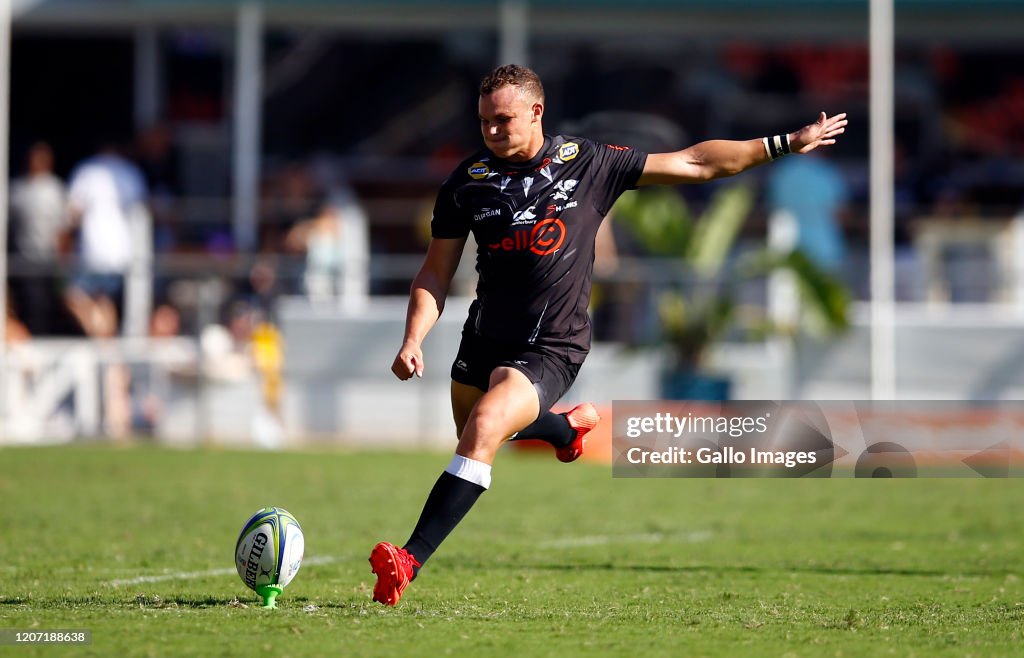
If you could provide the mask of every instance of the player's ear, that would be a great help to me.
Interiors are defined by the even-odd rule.
[[[540,121],[543,115],[544,106],[541,102],[537,102],[532,105],[531,110],[532,122]]]

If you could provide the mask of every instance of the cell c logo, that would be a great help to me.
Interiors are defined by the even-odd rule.
[[[565,238],[565,225],[559,218],[547,218],[537,223],[532,230],[530,238],[530,251],[537,255],[543,256],[551,254],[561,248]]]

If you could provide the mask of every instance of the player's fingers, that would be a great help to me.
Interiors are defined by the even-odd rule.
[[[401,354],[395,359],[392,367],[392,371],[400,380],[404,381],[410,378],[413,373],[413,369],[410,363],[407,355]]]
[[[423,360],[421,356],[414,355],[411,361],[412,369],[416,376],[421,378],[423,376],[424,366]]]

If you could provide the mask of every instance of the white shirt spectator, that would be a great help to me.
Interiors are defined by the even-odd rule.
[[[58,237],[64,225],[64,186],[61,180],[49,172],[17,179],[11,185],[11,207],[14,226],[14,240],[17,253],[23,257],[34,262],[51,262],[55,260],[58,252]]]
[[[68,200],[73,210],[81,212],[80,252],[83,264],[88,271],[107,273],[124,273],[131,263],[133,253],[129,217],[147,197],[146,183],[140,171],[134,164],[113,153],[102,153],[81,163],[72,174],[69,186]]]

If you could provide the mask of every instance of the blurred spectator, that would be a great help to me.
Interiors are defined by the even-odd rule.
[[[221,320],[235,346],[245,350],[251,340],[254,327],[263,322],[276,323],[276,304],[280,293],[276,265],[276,257],[263,255],[256,258],[249,267],[245,279],[228,298],[221,308]]]
[[[163,410],[163,401],[154,381],[155,364],[147,359],[129,364],[118,361],[108,362],[103,369],[103,410],[104,430],[112,439],[123,440],[129,438],[133,432],[152,434]],[[180,315],[174,307],[167,304],[161,304],[155,308],[150,318],[148,332],[150,338],[158,339],[176,336],[180,331]],[[156,347],[150,345],[150,352]]]
[[[262,390],[263,408],[255,414],[253,429],[255,439],[266,447],[273,447],[280,442],[283,435],[282,399],[283,395],[284,341],[279,329],[269,322],[263,321],[254,325],[251,337],[250,350],[254,365],[262,380]]]
[[[20,320],[14,310],[11,297],[8,293],[4,319],[5,325],[4,342],[8,345],[13,345],[24,342],[30,339],[31,335],[27,328]]]
[[[133,430],[150,436],[155,430],[164,410],[164,401],[159,388],[154,381],[154,367],[152,363],[144,362],[132,365],[130,373],[130,380],[128,387],[130,402],[131,424]],[[150,318],[149,335],[152,339],[172,338],[180,334],[181,326],[181,317],[179,312],[174,306],[164,303],[155,308]]]
[[[835,274],[842,274],[846,261],[846,242],[843,229],[849,197],[848,185],[838,168],[825,157],[814,152],[800,157],[789,157],[773,165],[768,173],[766,194],[768,206],[775,218],[788,217],[796,224],[796,246],[818,265]]]
[[[203,326],[200,333],[200,344],[206,361],[205,376],[227,381],[239,381],[250,375],[254,365],[251,360],[251,344],[257,327],[263,323],[274,324],[274,307],[277,296],[276,274],[271,260],[262,258],[256,260],[250,268],[245,283],[224,304],[220,312],[220,321]]]
[[[283,391],[283,368],[284,362],[283,339],[276,325],[276,305],[278,294],[278,281],[273,262],[267,259],[258,259],[253,265],[249,274],[249,291],[245,298],[248,308],[247,318],[240,320],[248,330],[248,351],[256,370],[260,374],[263,404],[254,414],[252,432],[255,440],[264,447],[276,447],[283,437],[281,400]]]
[[[249,271],[247,280],[240,295],[235,298],[245,302],[256,316],[256,322],[265,321],[276,323],[276,303],[280,292],[275,260],[269,257],[261,257],[254,262]]]
[[[223,323],[210,323],[201,329],[199,339],[203,362],[202,376],[213,381],[232,382],[242,381],[251,374],[252,366],[245,352],[251,332],[251,314],[244,302],[237,302],[225,309],[225,317]]]
[[[173,253],[180,247],[184,237],[181,230],[180,201],[181,193],[180,174],[180,158],[169,126],[163,122],[158,122],[137,133],[133,157],[142,172],[148,189],[148,205],[152,213],[152,246],[154,253],[161,254]],[[169,276],[154,273],[152,288],[157,297],[165,297],[171,281]]]
[[[181,317],[179,312],[174,306],[165,303],[159,305],[155,308],[151,317],[150,328],[149,333],[151,337],[160,338],[173,337],[179,335],[181,328]]]
[[[110,337],[116,335],[119,325],[119,308],[123,302],[125,276],[133,262],[134,248],[144,246],[132,244],[132,224],[143,210],[148,188],[138,167],[118,153],[115,147],[106,146],[96,155],[80,163],[73,172],[69,183],[68,210],[70,224],[78,229],[79,270],[65,291],[65,302],[87,336],[94,337]]]
[[[228,302],[224,309],[223,324],[204,327],[201,333],[200,342],[206,364],[204,374],[219,380],[240,382],[250,378],[255,373],[260,377],[261,405],[253,410],[251,431],[254,439],[260,446],[271,447],[278,446],[283,439],[282,407],[284,353],[282,335],[276,326],[274,308],[277,296],[277,280],[272,260],[258,258],[252,265],[245,288]]]
[[[53,333],[57,296],[57,268],[60,242],[65,226],[65,185],[53,172],[54,159],[51,147],[46,142],[37,142],[28,149],[25,174],[12,182],[10,193],[11,224],[13,253],[20,261],[15,266],[27,268],[23,274],[14,269],[11,276],[13,303],[30,331],[36,335]]]
[[[236,300],[227,306],[224,324],[213,324],[203,328],[200,339],[200,344],[204,360],[204,376],[220,382],[240,383],[251,380],[254,374],[259,375],[261,403],[251,411],[251,434],[256,443],[264,447],[277,447],[283,439],[282,409],[284,353],[281,333],[259,310],[243,300]]]
[[[179,239],[177,206],[181,191],[179,180],[179,157],[173,141],[171,129],[163,122],[154,124],[141,132],[136,137],[134,159],[145,178],[149,195],[149,203],[154,216],[154,249],[159,252],[170,252],[177,246]]]
[[[344,262],[343,228],[339,211],[331,204],[325,202],[314,217],[299,221],[288,232],[285,238],[285,250],[306,255],[302,280],[305,294],[313,301],[327,301],[337,298],[341,293],[341,279]]]
[[[318,212],[323,193],[310,168],[305,163],[290,163],[264,180],[260,205],[260,250],[267,252],[279,252],[284,245],[286,232],[295,222],[314,216]]]
[[[629,332],[628,319],[630,315],[630,301],[636,299],[636,292],[634,283],[611,280],[619,270],[619,252],[613,226],[613,218],[610,214],[602,221],[595,238],[594,282],[591,297],[591,314],[593,321],[594,339],[599,340],[628,342],[631,337]]]

